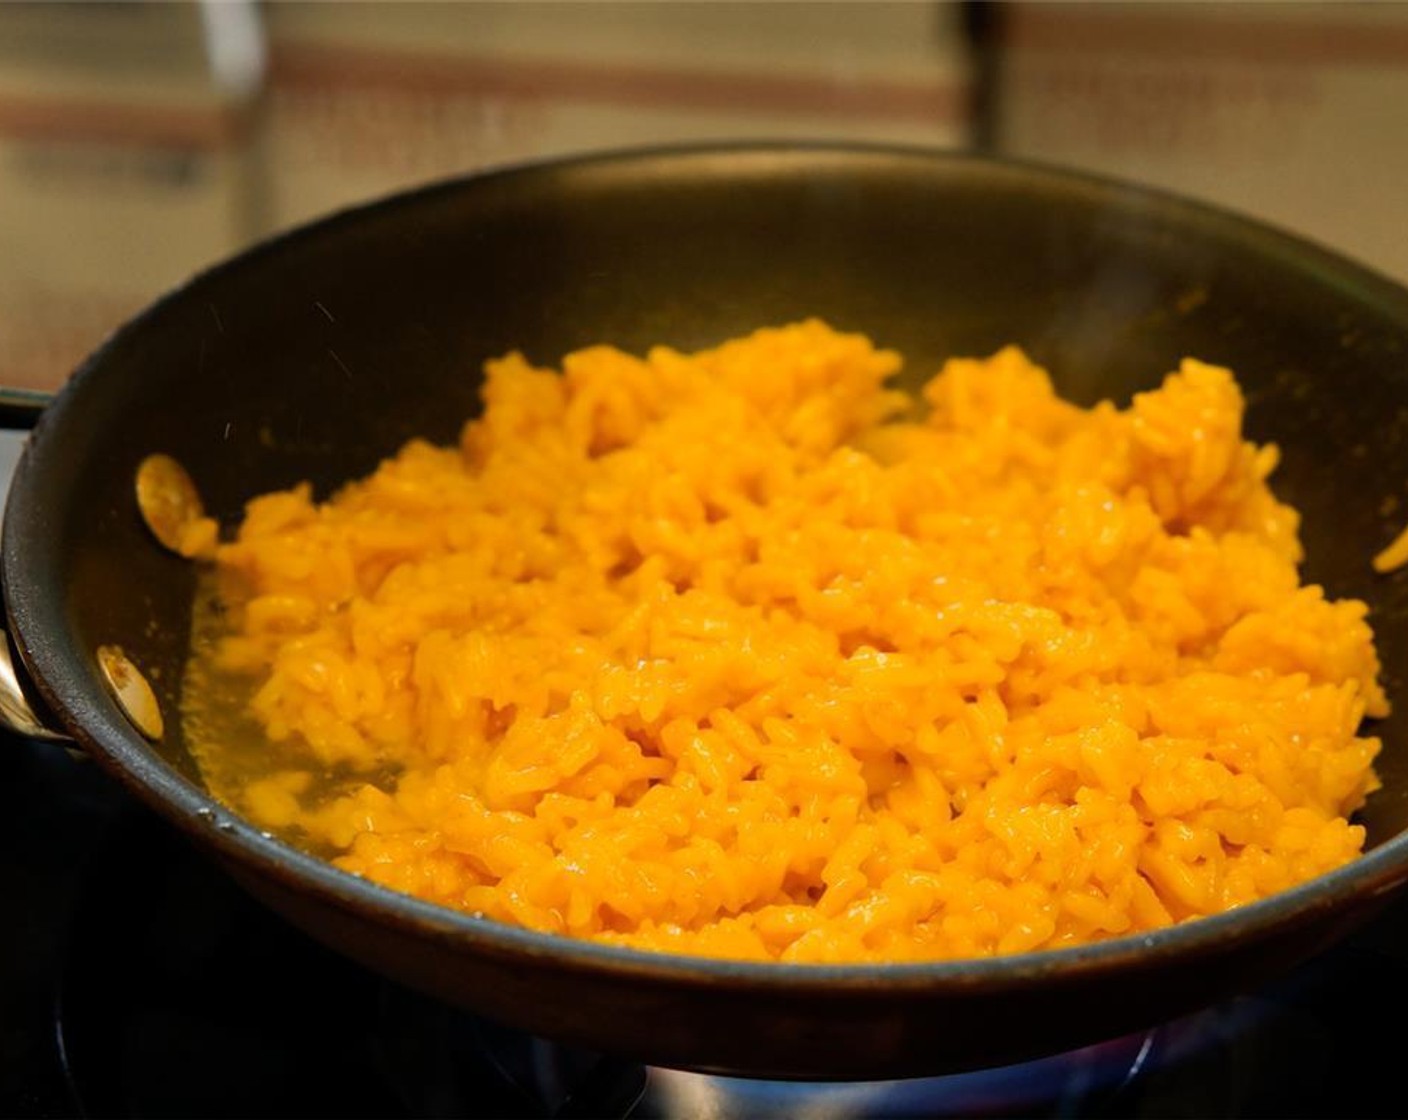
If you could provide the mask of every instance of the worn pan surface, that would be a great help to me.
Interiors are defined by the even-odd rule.
[[[1250,394],[1249,434],[1282,444],[1278,491],[1304,511],[1308,578],[1371,602],[1392,697],[1400,697],[1408,639],[1408,578],[1374,576],[1368,561],[1408,516],[1408,294],[1382,278],[1265,227],[1151,192],[1020,165],[895,149],[762,146],[626,154],[487,174],[356,209],[258,248],[200,277],[138,317],[91,358],[42,417],[15,476],[4,523],[3,578],[12,640],[51,715],[108,769],[294,923],[374,968],[516,1026],[659,1064],[755,1075],[844,1078],[930,1074],[1013,1061],[1131,1031],[1254,984],[1314,953],[1362,921],[1408,873],[1408,698],[1384,725],[1383,788],[1364,813],[1372,850],[1354,865],[1261,905],[1152,935],[1061,953],[925,966],[812,967],[749,965],[634,953],[542,936],[439,910],[344,875],[265,836],[206,796],[175,718],[190,616],[191,568],[153,545],[133,508],[133,471],[147,453],[164,450],[188,465],[212,510],[232,521],[252,493],[310,478],[321,491],[366,470],[414,434],[449,441],[475,408],[481,360],[515,347],[545,363],[584,343],[704,345],[767,324],[816,315],[906,352],[918,377],[948,354],[986,353],[1015,341],[1052,369],[1063,392],[1085,402],[1152,386],[1186,354],[1233,366]],[[94,649],[116,641],[152,676],[168,718],[166,738],[154,749],[132,730],[99,681]]]

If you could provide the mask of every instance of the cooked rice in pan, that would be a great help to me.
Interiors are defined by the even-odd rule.
[[[453,448],[416,441],[321,504],[306,485],[255,499],[208,574],[187,687],[186,726],[215,792],[257,822],[374,881],[456,909],[552,933],[652,950],[806,963],[964,958],[1064,947],[1166,926],[1261,899],[1356,858],[1365,833],[1346,819],[1375,787],[1376,740],[1359,725],[1388,711],[1365,606],[1300,584],[1296,513],[1267,488],[1278,452],[1242,440],[1243,399],[1231,372],[1191,359],[1127,407],[1070,405],[1020,349],[949,362],[915,396],[888,387],[900,356],[811,320],[688,354],[661,347],[640,358],[603,345],[567,355],[559,374],[513,355],[488,363],[483,409]]]

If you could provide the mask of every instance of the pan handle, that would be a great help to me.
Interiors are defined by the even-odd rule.
[[[22,737],[43,740],[72,746],[75,742],[72,737],[64,732],[56,730],[37,714],[22,683],[22,671],[15,663],[8,634],[0,629],[0,727]]]
[[[8,633],[0,628],[0,728],[23,737],[74,745],[72,737],[56,729],[36,712],[37,704],[30,699],[30,692],[25,688],[23,672],[15,660]],[[50,395],[36,391],[13,388],[0,388],[0,429],[26,431],[33,428],[52,399]]]
[[[52,400],[52,395],[40,391],[16,388],[0,388],[0,429],[19,430],[28,430],[32,429],[45,409]]]

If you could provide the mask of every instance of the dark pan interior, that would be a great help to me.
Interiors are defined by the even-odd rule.
[[[114,341],[80,379],[83,399],[63,414],[65,461],[48,490],[56,523],[47,581],[61,588],[81,647],[118,637],[174,701],[188,622],[189,568],[153,547],[134,517],[130,479],[141,456],[162,449],[188,465],[212,510],[234,522],[248,496],[308,478],[324,493],[416,435],[448,442],[475,409],[482,360],[516,347],[545,363],[584,343],[705,345],[759,326],[815,315],[904,351],[917,377],[951,354],[982,354],[1014,341],[1049,367],[1063,392],[1086,403],[1152,386],[1185,354],[1234,367],[1250,398],[1248,432],[1283,447],[1277,490],[1303,510],[1307,577],[1372,604],[1391,694],[1401,687],[1408,576],[1376,577],[1367,562],[1408,516],[1408,313],[1394,292],[1221,216],[1121,188],[1009,166],[869,152],[831,153],[796,150],[588,164],[443,188],[287,239],[194,284]],[[1405,711],[1385,724],[1384,789],[1366,815],[1377,840],[1408,826],[1408,754],[1398,749]],[[178,733],[166,745],[177,761],[183,754]]]
[[[917,378],[951,354],[985,354],[1014,341],[1050,368],[1062,392],[1085,403],[1154,386],[1186,354],[1233,367],[1249,396],[1248,433],[1284,449],[1275,488],[1303,511],[1308,578],[1370,602],[1391,697],[1402,695],[1408,652],[1408,573],[1375,576],[1369,560],[1408,520],[1408,298],[1395,286],[1304,244],[1221,213],[1117,185],[1016,165],[883,149],[760,148],[640,154],[481,177],[359,210],[271,243],[192,282],[118,334],[83,368],[44,418],[18,475],[6,524],[4,583],[17,642],[45,694],[134,785],[156,761],[125,728],[91,673],[93,648],[116,640],[152,675],[169,717],[175,712],[189,624],[191,567],[156,548],[135,515],[131,479],[143,456],[161,450],[186,463],[213,512],[233,524],[250,495],[308,478],[324,494],[417,435],[448,442],[475,410],[481,361],[514,348],[545,364],[584,344],[703,346],[760,326],[816,315],[905,352]],[[1408,700],[1383,724],[1382,789],[1363,814],[1375,846],[1408,829]],[[159,752],[193,778],[176,719]]]

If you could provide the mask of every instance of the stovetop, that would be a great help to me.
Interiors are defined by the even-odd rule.
[[[396,985],[325,949],[245,895],[219,868],[91,763],[50,745],[0,735],[0,1117],[569,1117],[698,1118],[886,1116],[1187,1117],[1399,1115],[1405,1099],[1397,1010],[1408,1005],[1408,897],[1401,898],[1361,933],[1274,984],[1138,1035],[1016,1066],[939,1078],[822,1086],[717,1078],[641,1066],[516,1033]],[[0,486],[7,481],[15,444],[0,434]]]

